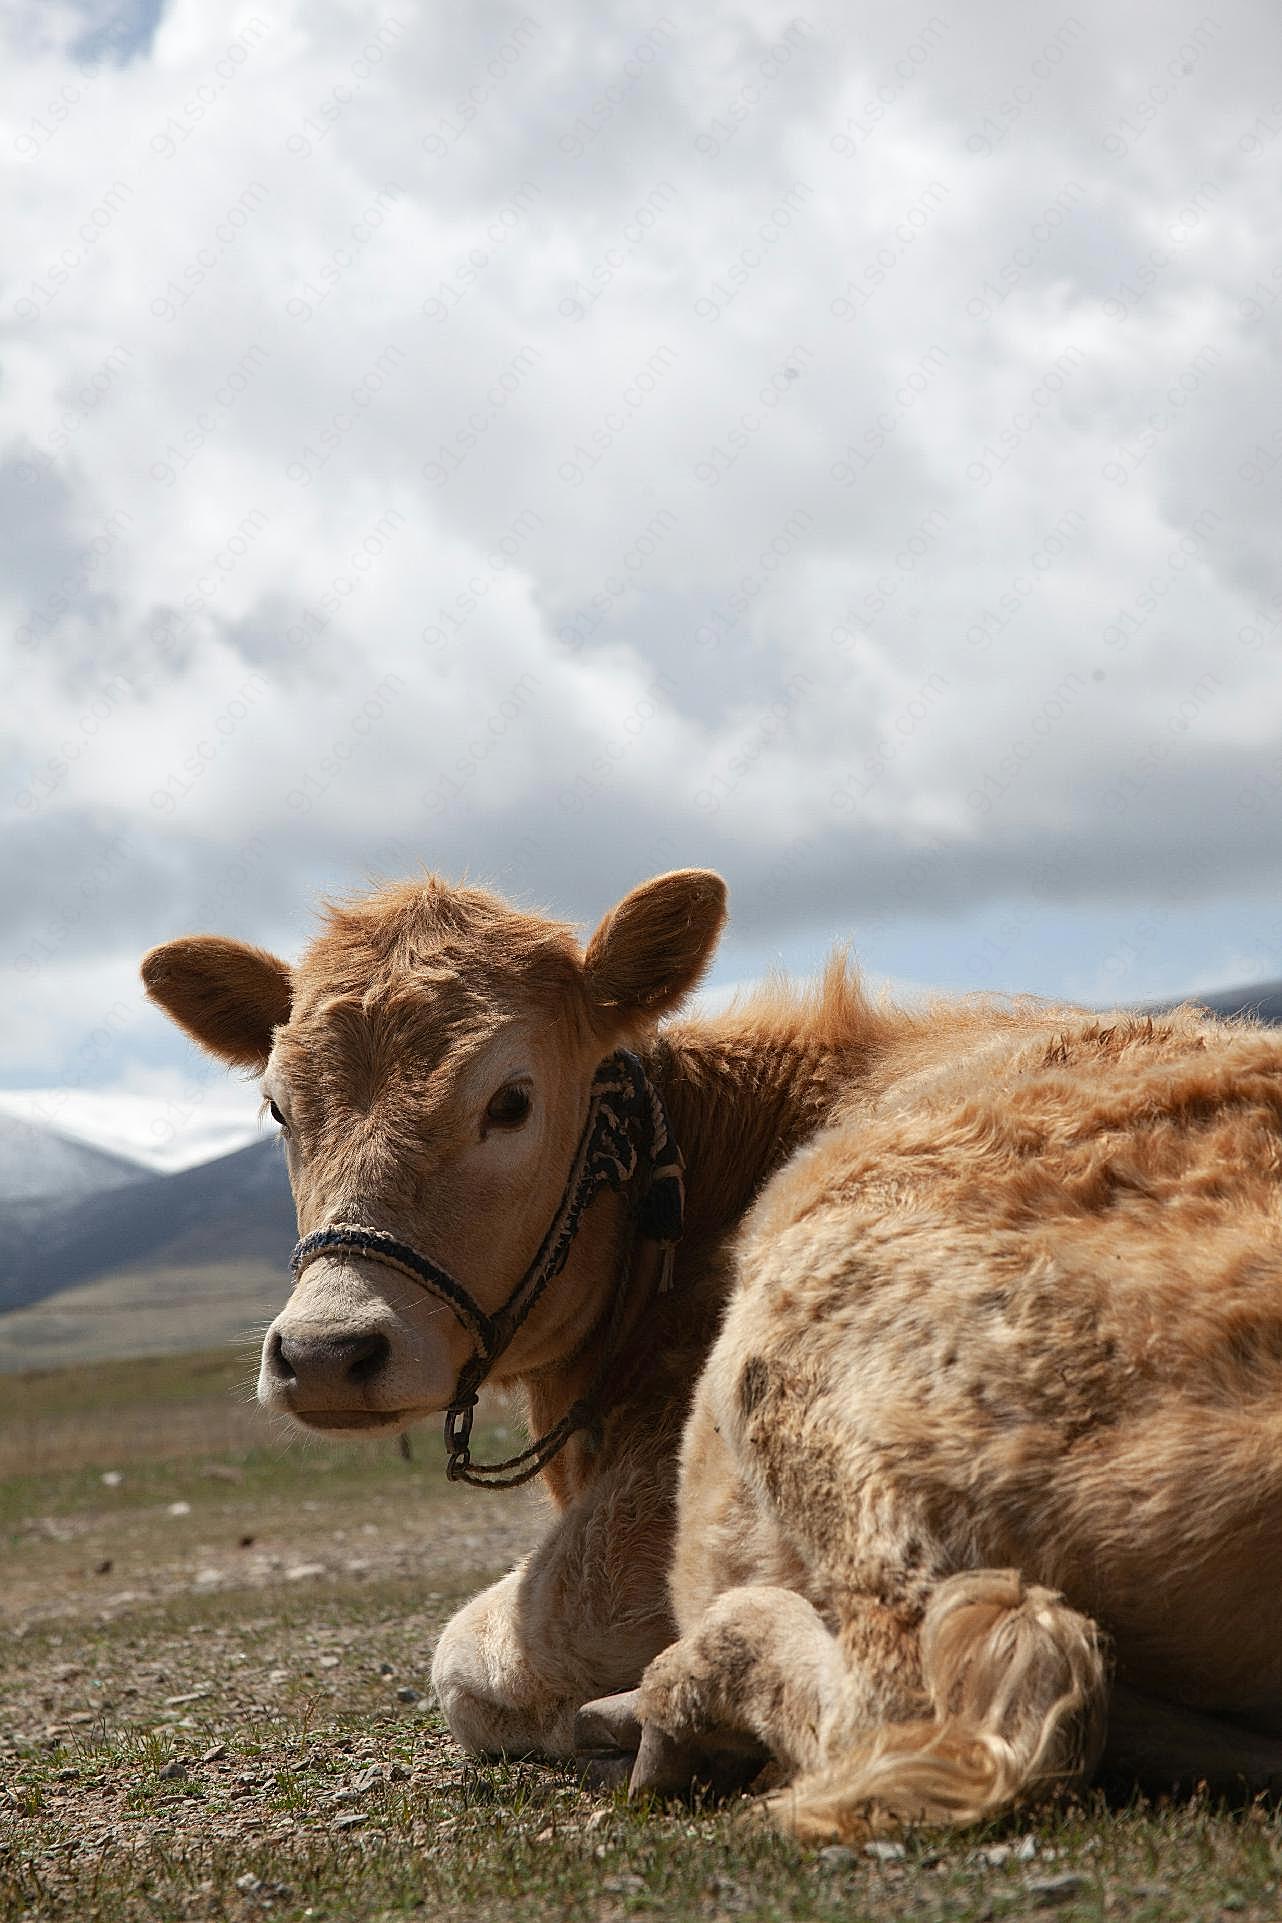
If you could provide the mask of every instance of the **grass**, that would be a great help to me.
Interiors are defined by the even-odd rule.
[[[471,1766],[454,1749],[426,1690],[433,1637],[456,1604],[518,1556],[542,1526],[540,1499],[446,1486],[437,1439],[423,1437],[409,1465],[390,1446],[338,1449],[283,1444],[244,1400],[250,1358],[218,1353],[10,1377],[0,1421],[0,1534],[7,1573],[0,1613],[0,1920],[134,1923],[134,1919],[534,1919],[684,1918],[993,1920],[1039,1916],[1183,1923],[1186,1918],[1276,1918],[1282,1905],[1282,1821],[1258,1807],[1234,1814],[1201,1803],[1108,1807],[1101,1799],[964,1837],[925,1834],[905,1840],[902,1856],[804,1850],[760,1827],[746,1801],[718,1810],[656,1809],[581,1790],[570,1771],[527,1764]]]
[[[163,1261],[119,1268],[89,1281],[74,1284],[0,1317],[0,1376],[9,1371],[58,1370],[68,1357],[128,1361],[141,1354],[162,1355],[216,1343],[232,1349],[252,1326],[264,1327],[278,1311],[288,1291],[288,1274],[281,1263],[249,1262],[168,1263]]]

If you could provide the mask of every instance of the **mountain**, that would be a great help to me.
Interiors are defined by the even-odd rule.
[[[1222,1016],[1230,1016],[1242,1013],[1253,1014],[1266,1024],[1275,1025],[1282,1023],[1282,980],[1250,985],[1243,988],[1198,995],[1188,998]],[[1179,1004],[1174,1002],[1150,1005],[1150,1012],[1159,1012]]]
[[[125,1157],[95,1148],[49,1128],[0,1113],[0,1207],[13,1203],[56,1202],[62,1209],[91,1194],[117,1188],[145,1178],[146,1170]]]
[[[162,1268],[197,1273],[205,1265],[268,1264],[283,1277],[297,1230],[284,1159],[275,1141],[257,1143],[197,1167],[166,1175],[135,1170],[131,1180],[64,1199],[10,1200],[7,1165],[0,1200],[0,1313],[37,1302],[57,1292],[125,1268]]]

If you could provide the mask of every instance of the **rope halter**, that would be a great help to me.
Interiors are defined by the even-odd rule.
[[[446,1305],[471,1337],[475,1352],[461,1370],[444,1422],[447,1477],[480,1486],[510,1488],[537,1476],[576,1431],[598,1427],[607,1367],[612,1359],[630,1270],[634,1233],[656,1242],[660,1250],[659,1293],[671,1288],[675,1250],[684,1220],[684,1164],[660,1095],[635,1054],[619,1049],[600,1064],[592,1081],[588,1111],[558,1208],[528,1269],[499,1309],[489,1314],[441,1265],[382,1230],[340,1222],[303,1237],[294,1248],[290,1265],[295,1281],[320,1256],[339,1254],[375,1260],[401,1273]],[[639,1174],[643,1180],[616,1274],[608,1337],[593,1385],[549,1431],[515,1456],[496,1464],[473,1463],[469,1443],[479,1388],[565,1263],[584,1212],[601,1188],[622,1191]]]

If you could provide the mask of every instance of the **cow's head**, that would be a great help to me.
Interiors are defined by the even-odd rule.
[[[425,878],[326,909],[323,931],[295,968],[261,949],[221,937],[192,935],[151,950],[141,966],[147,991],[191,1037],[224,1062],[255,1071],[283,1133],[301,1235],[342,1221],[386,1231],[446,1268],[488,1313],[502,1305],[532,1260],[563,1193],[598,1062],[617,1045],[637,1041],[694,986],[712,953],[725,915],[725,885],[711,872],[692,870],[663,875],[634,890],[606,917],[583,951],[567,925],[514,910],[487,892]],[[447,1406],[472,1343],[448,1308],[383,1263],[348,1255],[315,1259],[266,1335],[259,1379],[259,1400],[321,1430],[386,1432]],[[503,1359],[503,1374],[526,1374],[565,1356],[586,1333],[592,1312],[582,1281],[605,1255],[614,1220],[604,1201],[584,1218],[571,1263],[544,1296]]]

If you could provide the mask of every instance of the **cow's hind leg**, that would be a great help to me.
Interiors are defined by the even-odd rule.
[[[789,1775],[819,1771],[852,1721],[864,1727],[923,1708],[917,1637],[911,1621],[870,1599],[856,1605],[838,1640],[809,1601],[787,1588],[753,1583],[724,1591],[712,1601],[695,1627],[650,1663],[634,1702],[640,1737],[632,1790],[681,1791],[697,1781],[723,1785],[735,1755],[773,1761]]]
[[[758,1587],[723,1592],[694,1629],[650,1664],[638,1696],[643,1733],[632,1784],[637,1788],[671,1789],[699,1752],[724,1750],[728,1736],[756,1739],[791,1776],[790,1786],[771,1797],[771,1811],[783,1826],[806,1838],[853,1837],[893,1821],[973,1822],[1021,1801],[1083,1780],[1100,1751],[1107,1697],[1107,1667],[1095,1627],[1049,1590],[1024,1584],[1013,1571],[976,1571],[946,1579],[933,1590],[918,1630],[873,1600],[855,1603],[835,1637],[808,1603],[791,1592]]]

